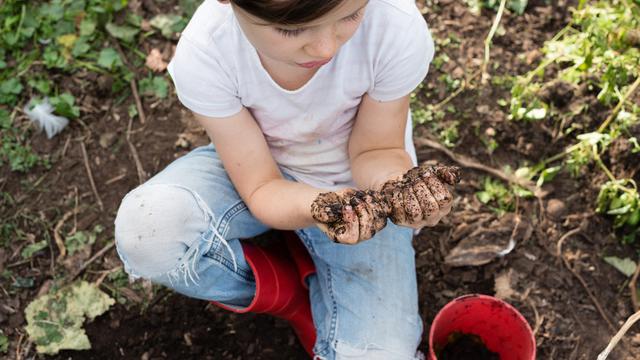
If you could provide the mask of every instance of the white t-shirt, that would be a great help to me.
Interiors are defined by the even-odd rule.
[[[210,117],[226,117],[236,114],[244,107],[250,111],[263,132],[272,154],[282,171],[305,183],[327,189],[353,185],[347,147],[358,107],[364,94],[382,102],[399,99],[414,90],[426,76],[435,49],[428,27],[413,0],[370,0],[362,22],[352,38],[340,48],[332,60],[317,71],[311,80],[297,90],[289,91],[279,86],[262,66],[257,52],[244,35],[230,6],[222,4],[215,0],[206,0],[198,9],[182,34],[175,55],[168,68],[181,102],[193,112]],[[415,157],[409,118],[407,129],[407,151]]]

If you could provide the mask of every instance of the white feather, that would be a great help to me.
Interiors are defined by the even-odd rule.
[[[50,139],[65,128],[69,122],[67,118],[59,116],[53,114],[54,110],[52,105],[51,105],[46,97],[43,101],[33,106],[31,101],[24,109],[25,112],[31,121],[38,127],[41,132],[44,129],[49,139]]]

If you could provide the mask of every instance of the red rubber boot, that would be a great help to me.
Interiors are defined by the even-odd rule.
[[[247,243],[242,243],[245,258],[253,271],[256,283],[256,293],[250,305],[243,309],[232,308],[216,302],[211,303],[227,310],[238,313],[266,313],[287,320],[295,331],[303,347],[312,358],[313,356],[313,349],[316,339],[316,332],[311,313],[308,290],[302,286],[295,264],[290,258],[286,248],[282,246],[266,249]]]
[[[282,233],[288,250],[296,266],[302,285],[308,290],[308,286],[306,282],[306,278],[311,275],[316,273],[316,269],[312,259],[309,254],[307,249],[296,234],[291,231],[286,231]]]

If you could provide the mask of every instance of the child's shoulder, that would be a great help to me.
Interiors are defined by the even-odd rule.
[[[187,26],[182,33],[181,38],[185,38],[199,46],[208,47],[213,42],[220,38],[224,38],[224,32],[228,31],[230,22],[233,20],[232,10],[230,6],[222,4],[215,0],[205,0],[197,9]]]

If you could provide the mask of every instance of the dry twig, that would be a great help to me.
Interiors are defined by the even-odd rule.
[[[78,208],[67,212],[63,216],[56,224],[54,228],[54,238],[59,251],[59,254],[55,262],[60,262],[66,255],[66,248],[63,240],[60,234],[60,231],[65,222],[73,215],[74,215]]]
[[[572,236],[581,232],[581,228],[579,227],[569,231],[566,233],[558,240],[556,250],[556,256],[561,257],[561,252],[562,246],[564,241],[571,236]]]
[[[598,311],[601,316],[605,321],[611,330],[615,332],[615,328],[612,321],[611,321],[598,300],[595,296],[590,289],[588,285],[581,275],[573,268],[566,257],[562,255],[562,247],[563,241],[571,235],[578,233],[580,231],[580,227],[572,230],[563,236],[558,242],[557,249],[557,253],[562,260],[565,266],[578,280],[581,284],[593,303],[596,307]]]
[[[130,82],[131,91],[132,91],[135,101],[138,112],[138,115],[140,119],[141,124],[145,124],[146,120],[146,118],[142,104],[137,88],[137,84],[136,80],[132,78]]]
[[[638,301],[637,290],[637,281],[640,274],[640,264],[636,266],[636,270],[628,286],[630,290],[632,303],[634,311],[640,311],[640,305]]]
[[[137,173],[139,180],[139,184],[146,182],[146,174],[142,166],[142,164],[139,158],[136,147],[133,144],[130,139],[133,117],[130,117],[126,135],[126,140],[127,142],[136,166]]]
[[[454,161],[463,167],[482,171],[488,173],[509,183],[516,184],[532,192],[536,197],[541,198],[542,196],[541,192],[532,182],[519,178],[512,174],[508,174],[500,170],[483,164],[473,159],[460,154],[456,154],[436,141],[425,138],[415,138],[414,140],[416,144],[432,148],[442,152]]]
[[[112,240],[104,247],[95,254],[88,260],[70,277],[69,281],[73,281],[78,276],[92,263],[97,259],[103,255],[112,248],[114,247],[115,243],[116,242]]]
[[[603,352],[598,355],[597,360],[605,360],[613,349],[622,338],[631,326],[640,319],[640,310],[634,314],[627,320],[616,334],[611,340],[610,342]]]
[[[529,298],[528,297],[527,302],[532,309],[534,313],[535,319],[535,323],[533,331],[533,336],[535,337],[538,333],[544,321],[544,317],[541,317],[536,307],[534,301]]]
[[[91,187],[99,207],[101,211],[104,211],[104,206],[96,187],[93,177],[84,141],[80,141],[81,148],[84,160],[85,167],[87,172]]]

